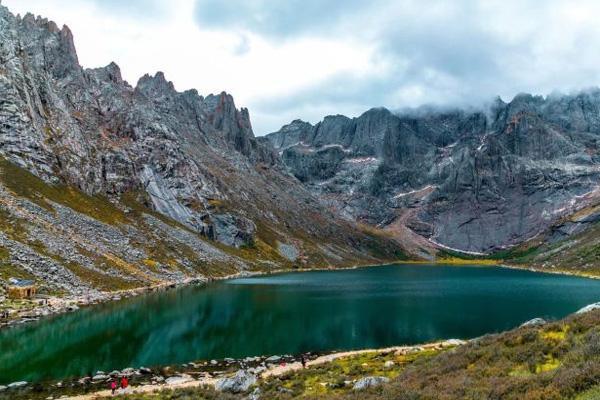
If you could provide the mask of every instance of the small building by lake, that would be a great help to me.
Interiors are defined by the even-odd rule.
[[[10,279],[8,287],[8,297],[14,299],[29,299],[33,298],[36,294],[37,290],[35,283],[31,280],[17,279]]]

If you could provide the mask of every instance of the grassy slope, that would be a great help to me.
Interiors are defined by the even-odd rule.
[[[348,398],[447,399],[543,399],[547,400],[575,398],[589,391],[596,390],[600,380],[600,311],[568,317],[564,320],[538,327],[525,327],[497,335],[490,335],[424,362],[412,364],[392,383],[362,396],[351,395],[343,396]]]
[[[596,277],[600,275],[600,222],[589,223],[584,230],[576,234],[564,237],[559,240],[550,241],[549,239],[561,226],[579,221],[583,218],[597,214],[600,210],[600,206],[590,206],[582,209],[571,215],[565,217],[540,235],[509,250],[497,253],[492,256],[502,259],[509,264],[532,267],[549,271],[564,272],[569,272]]]
[[[553,235],[564,226],[579,221],[583,218],[594,215],[600,212],[600,206],[596,205],[582,208],[573,214],[564,217],[548,229],[535,237],[509,249],[495,252],[484,256],[479,256],[447,250],[440,250],[437,255],[438,262],[446,263],[475,263],[494,264],[502,263],[518,267],[532,268],[552,272],[562,272],[594,277],[600,277],[600,222],[590,223],[581,232],[558,239],[550,240]]]
[[[260,382],[259,385],[265,399],[382,399],[414,400],[487,399],[541,400],[570,399],[582,400],[597,399],[600,394],[600,310],[580,315],[573,315],[563,320],[541,326],[522,327],[505,333],[486,336],[451,350],[423,352],[405,356],[390,354],[372,354],[338,360],[332,363]],[[190,389],[127,397],[131,399],[193,399],[234,398],[207,389],[195,390]],[[389,376],[392,381],[379,387],[356,393],[344,382],[370,375]],[[388,370],[382,366],[386,360],[393,360],[396,364]]]
[[[255,246],[238,249],[210,241],[177,222],[151,210],[139,201],[142,197],[139,193],[126,193],[117,204],[99,196],[90,196],[71,186],[49,184],[23,169],[5,160],[0,158],[0,183],[17,198],[27,199],[51,213],[55,212],[53,203],[57,203],[110,226],[123,230],[128,224],[144,234],[139,243],[133,240],[131,244],[148,254],[148,258],[137,263],[125,262],[118,253],[100,254],[81,248],[79,252],[94,261],[96,267],[102,269],[108,266],[135,278],[144,276],[144,270],[157,270],[157,266],[186,272],[180,262],[182,258],[192,263],[197,272],[210,277],[224,276],[238,271],[236,267],[223,262],[205,262],[191,247],[169,240],[157,232],[144,221],[144,214],[152,215],[174,229],[183,230],[228,255],[243,260],[251,270],[264,271],[275,269],[311,268],[371,263],[401,259],[405,256],[387,237],[369,232],[358,233],[371,249],[364,257],[354,254],[350,258],[338,259],[327,257],[319,247],[323,242],[300,232],[293,232],[298,240],[302,241],[307,250],[299,262],[292,262],[281,256],[277,249],[279,230],[263,221],[257,220],[258,231]],[[50,257],[64,265],[83,280],[102,290],[119,290],[156,283],[154,278],[125,280],[103,275],[83,266],[67,262],[58,254],[50,253],[43,243],[31,241],[27,229],[46,229],[42,226],[34,225],[28,220],[11,215],[9,211],[16,204],[0,204],[0,230],[11,239],[25,244],[40,254]],[[31,278],[27,272],[7,262],[7,250],[0,248],[0,278],[16,277]],[[332,239],[334,246],[336,237]]]

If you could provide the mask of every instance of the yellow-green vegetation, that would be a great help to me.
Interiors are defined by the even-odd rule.
[[[24,169],[20,168],[4,159],[0,159],[0,179],[6,188],[13,192],[15,195],[26,198],[47,209],[53,211],[54,209],[49,201],[61,204],[81,213],[106,223],[111,224],[126,223],[127,219],[123,212],[120,210],[107,199],[96,196],[90,196],[70,186],[60,185],[51,185]]]
[[[19,241],[24,241],[27,237],[27,231],[25,227],[26,221],[13,217],[5,210],[0,208],[0,229],[8,238]]]
[[[140,282],[136,280],[132,281],[99,273],[93,270],[84,267],[76,263],[70,262],[63,265],[83,281],[89,283],[97,289],[105,291],[115,291],[131,289],[141,286]]]
[[[424,360],[438,354],[441,350],[425,350],[408,354],[397,354],[393,352],[384,353],[375,351],[354,356],[339,358],[329,363],[318,365],[296,372],[277,377],[270,378],[260,384],[261,391],[266,398],[278,398],[283,392],[293,397],[321,397],[327,395],[339,395],[345,393],[352,388],[353,382],[365,376],[378,376],[390,378],[396,378],[404,368],[417,360]]]
[[[0,302],[0,311],[8,310],[15,313],[9,315],[9,319],[12,318],[20,313],[30,311],[34,309],[37,304],[33,301],[25,299],[7,299],[3,302]]]
[[[545,232],[528,241],[508,250],[493,254],[493,258],[499,258],[510,264],[531,267],[542,270],[548,270],[554,272],[565,272],[592,277],[600,277],[600,223],[592,222],[582,225],[583,229],[579,233],[556,240],[553,234],[563,223],[571,224],[576,223],[587,217],[592,217],[600,211],[600,204],[584,208],[570,215],[563,218]]]
[[[551,371],[559,367],[561,363],[558,359],[556,359],[551,356],[547,356],[545,360],[541,363],[536,365],[535,369],[535,373],[539,374],[544,372]]]
[[[422,362],[418,360],[404,368],[392,382],[375,389],[365,391],[359,394],[345,393],[338,398],[363,399],[438,399],[442,400],[459,399],[490,399],[547,400],[570,399],[581,394],[578,398],[589,399],[598,392],[597,386],[600,379],[600,311],[567,317],[565,320],[540,326],[528,326],[497,335],[489,335],[430,358]]]
[[[0,247],[0,279],[6,280],[12,277],[16,278],[25,279],[32,279],[33,277],[30,273],[14,265],[8,261],[9,254],[7,249]]]
[[[581,393],[575,397],[575,400],[596,400],[600,399],[600,385],[599,385],[592,388]]]
[[[516,248],[500,251],[491,254],[479,255],[459,252],[447,249],[439,250],[436,256],[436,263],[447,264],[464,264],[491,265],[496,265],[501,262],[520,259],[533,254],[537,249],[537,247],[531,247],[526,249]]]
[[[148,258],[143,261],[143,262],[147,267],[153,270],[157,270],[156,269],[158,265],[158,262],[149,258]]]
[[[208,202],[208,208],[216,211],[223,211],[227,209],[227,204],[225,201],[218,199],[209,199]]]
[[[223,262],[215,263],[208,263],[200,260],[194,250],[183,244],[174,245],[157,239],[155,243],[141,244],[153,260],[174,268],[178,266],[177,258],[182,256],[193,262],[195,269],[201,273],[213,277],[225,276],[239,272],[236,267]],[[285,261],[272,246],[262,239],[266,237],[270,239],[275,243],[278,236],[266,225],[257,223],[257,239],[254,246],[237,249],[217,242],[211,242],[210,244],[225,253],[245,260],[257,271],[265,271],[262,261],[274,261],[280,264],[280,268],[286,268]],[[130,210],[129,216],[139,222],[144,214],[151,215],[171,227],[185,230],[201,240],[208,240],[186,226],[148,208],[138,200],[144,195],[132,191],[122,196],[121,200]],[[215,199],[211,202],[221,208],[225,207],[225,203]],[[145,225],[141,224],[138,228],[150,233]]]
[[[559,330],[551,330],[541,331],[540,333],[540,337],[545,340],[556,342],[560,342],[564,340],[565,340],[566,337],[569,329],[569,325],[563,325],[562,327],[561,325]]]
[[[268,272],[275,270],[307,268],[324,268],[402,260],[406,257],[386,234],[379,230],[364,227],[358,230],[343,221],[337,228],[318,212],[309,208],[301,219],[284,208],[272,207],[271,199],[254,199],[243,204],[253,204],[249,209],[244,208],[245,214],[254,221],[257,227],[254,243],[240,248],[229,247],[213,241],[183,224],[152,210],[147,195],[142,191],[129,191],[114,202],[101,196],[91,196],[71,185],[50,183],[0,157],[0,184],[16,197],[27,199],[51,213],[57,213],[56,205],[60,205],[114,227],[123,232],[134,230],[141,234],[127,237],[130,246],[144,251],[145,257],[134,261],[115,250],[96,245],[90,237],[78,236],[78,232],[65,231],[42,218],[27,218],[29,211],[25,208],[19,210],[25,215],[19,219],[6,210],[19,206],[9,200],[0,206],[0,230],[10,239],[23,243],[39,254],[52,258],[70,270],[84,281],[101,290],[118,290],[160,283],[158,276],[166,269],[190,275],[190,268],[205,276],[222,277],[239,272],[240,260],[252,271]],[[61,255],[54,254],[40,241],[31,239],[31,229],[42,229],[51,234],[65,235],[65,239],[73,242],[78,252],[92,261],[98,270],[114,269],[133,279],[117,279],[63,259]],[[193,240],[204,241],[232,258],[214,257],[199,254],[194,244],[185,245],[162,230],[157,228],[145,218],[148,214],[172,228],[181,230]],[[236,212],[235,200],[210,199],[206,207],[215,212]],[[279,253],[279,242],[294,243],[300,252],[298,259],[292,262]],[[27,272],[3,262],[0,276],[30,277]],[[310,232],[306,228],[316,224],[326,231]],[[269,209],[274,218],[263,216],[262,209]],[[335,255],[329,256],[323,246],[328,246]],[[199,209],[204,206],[199,203],[191,206]],[[47,134],[54,135],[50,129]]]

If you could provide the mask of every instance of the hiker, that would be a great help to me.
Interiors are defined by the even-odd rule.
[[[117,385],[116,380],[112,380],[110,384],[111,393],[114,397],[117,387]]]
[[[128,380],[126,376],[123,376],[121,379],[121,389],[124,390],[128,387]]]
[[[301,356],[301,360],[302,368],[305,369],[306,367],[306,359],[303,353]]]

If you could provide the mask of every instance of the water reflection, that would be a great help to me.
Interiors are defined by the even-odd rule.
[[[206,287],[185,288],[92,308],[17,328],[0,331],[0,384],[20,380],[34,381],[84,375],[100,370],[179,363],[200,359],[249,356],[261,354],[299,353],[305,351],[362,348],[414,343],[449,337],[467,338],[510,328],[534,317],[558,318],[600,299],[600,282],[573,277],[542,274],[489,267],[392,266],[356,270],[294,274],[249,278],[212,284]]]

